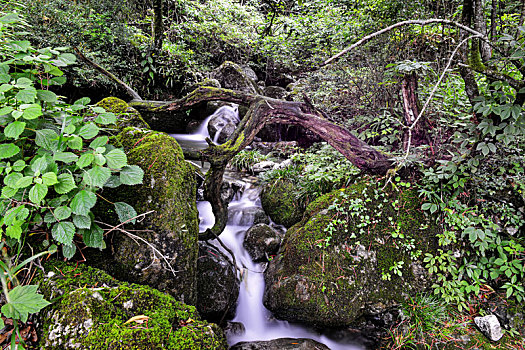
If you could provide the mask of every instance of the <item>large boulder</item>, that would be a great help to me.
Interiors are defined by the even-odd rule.
[[[110,198],[112,202],[122,201],[134,207],[138,213],[148,213],[132,227],[137,238],[115,230],[107,242],[111,242],[111,254],[98,262],[98,266],[108,270],[118,278],[136,283],[146,284],[170,294],[179,300],[192,305],[196,300],[196,278],[198,243],[198,213],[196,205],[196,188],[195,171],[191,164],[185,161],[180,146],[173,138],[163,133],[135,128],[126,128],[116,138],[115,143],[123,146],[128,158],[128,163],[140,166],[144,171],[143,185],[137,186],[121,186],[112,190],[105,190],[102,196]],[[112,206],[104,207],[105,201],[101,201],[98,213],[108,221],[117,222],[115,214],[111,218]]]
[[[208,321],[218,322],[235,317],[235,308],[239,292],[240,282],[237,276],[236,270],[231,261],[224,256],[224,254],[219,251],[214,247],[206,243],[199,243],[199,251],[197,283],[197,308],[201,315]]]
[[[223,64],[213,71],[211,77],[217,80],[223,88],[245,92],[247,93],[262,94],[262,91],[253,78],[257,76],[256,75],[235,63],[226,60]]]
[[[44,266],[46,272],[41,272],[39,277],[40,287],[46,299],[56,301],[39,313],[37,320],[38,327],[42,332],[40,349],[86,349],[122,350],[177,349],[227,349],[224,334],[217,325],[202,321],[194,307],[186,305],[150,287],[120,282],[99,270],[81,265],[75,265],[52,261]]]
[[[104,108],[108,112],[114,113],[117,118],[116,126],[120,131],[127,127],[135,127],[147,129],[151,128],[145,121],[140,114],[135,108],[131,107],[124,101],[118,98],[114,97],[106,97],[97,103],[96,106]]]
[[[320,327],[331,327],[348,326],[362,316],[380,314],[397,305],[409,295],[422,291],[429,286],[430,280],[424,269],[422,260],[426,252],[436,253],[434,238],[438,229],[433,218],[427,218],[420,210],[421,202],[416,191],[409,189],[383,189],[383,184],[371,177],[345,189],[339,190],[323,196],[309,205],[301,221],[287,231],[278,255],[270,263],[265,275],[266,285],[264,303],[278,318],[301,322]]]
[[[279,180],[266,185],[261,193],[261,203],[264,210],[276,224],[283,225],[288,228],[301,220],[305,208],[297,200],[295,194],[296,193],[294,184],[287,180]]]
[[[217,109],[211,116],[207,126],[209,135],[214,141],[219,143],[223,143],[232,135],[240,121],[237,105],[230,106],[228,105],[224,105]]]

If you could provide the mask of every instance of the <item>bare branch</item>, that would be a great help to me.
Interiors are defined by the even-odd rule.
[[[335,60],[348,53],[357,47],[367,42],[373,38],[380,35],[390,31],[396,28],[408,25],[420,25],[422,26],[430,24],[437,23],[447,24],[455,26],[472,34],[484,41],[489,41],[488,37],[481,33],[462,24],[457,22],[444,19],[430,19],[426,20],[409,20],[396,23],[379,31],[373,33],[369,35],[364,37],[358,41],[327,60],[320,67],[326,66]]]

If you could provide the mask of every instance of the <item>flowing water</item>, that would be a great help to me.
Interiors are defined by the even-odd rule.
[[[263,306],[263,297],[265,285],[263,273],[266,264],[254,263],[248,253],[243,246],[244,237],[247,230],[253,225],[255,209],[260,208],[259,191],[255,186],[248,181],[243,188],[229,205],[229,217],[227,225],[224,231],[220,236],[221,241],[233,252],[238,266],[242,270],[241,283],[235,318],[231,321],[244,324],[245,332],[241,334],[231,334],[227,341],[231,345],[241,341],[249,341],[268,340],[287,337],[292,338],[310,338],[323,343],[333,350],[356,350],[364,348],[354,343],[347,341],[336,341],[307,327],[275,319],[269,310]],[[189,145],[193,148],[202,148],[206,147],[205,137],[209,137],[207,130],[208,117],[193,135],[172,135],[183,145]],[[201,201],[196,204],[199,211],[201,232],[214,224],[214,217],[210,203]]]

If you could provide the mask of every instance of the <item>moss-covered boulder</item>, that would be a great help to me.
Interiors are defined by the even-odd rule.
[[[375,179],[365,179],[353,186],[324,195],[309,205],[301,222],[287,231],[282,245],[276,258],[271,261],[265,275],[266,285],[264,304],[279,318],[324,327],[347,326],[362,316],[382,313],[409,295],[425,289],[430,282],[422,265],[424,254],[435,249],[434,236],[438,227],[420,211],[421,204],[416,191],[404,187],[400,189],[385,188]]]
[[[42,331],[40,349],[120,349],[138,350],[155,349],[228,349],[223,333],[218,326],[201,320],[194,307],[178,302],[172,297],[150,287],[120,282],[99,270],[81,265],[77,266],[55,261],[45,265],[45,271],[39,276],[40,288],[47,299],[56,301],[39,313],[38,319],[39,327]]]
[[[126,128],[116,138],[115,143],[123,146],[128,158],[128,163],[140,166],[144,171],[143,185],[137,186],[122,186],[102,194],[113,202],[122,201],[134,207],[138,213],[148,213],[144,218],[131,227],[138,239],[117,230],[113,231],[113,236],[106,241],[111,242],[111,259],[102,261],[99,266],[109,271],[117,278],[140,284],[146,284],[165,292],[188,304],[194,304],[196,300],[196,272],[198,248],[198,212],[196,206],[196,185],[194,166],[184,160],[181,148],[173,138],[164,133],[135,128]],[[99,214],[109,221],[116,223],[116,215],[111,216],[112,206],[104,207],[105,201],[100,201]]]
[[[283,225],[288,228],[301,220],[304,210],[303,205],[297,201],[295,194],[295,188],[292,182],[284,180],[279,180],[270,184],[266,185],[261,193],[261,204],[267,215],[276,223],[280,225]]]
[[[243,247],[247,250],[254,262],[267,262],[269,256],[275,255],[279,249],[282,238],[282,235],[268,225],[263,223],[261,223],[253,226],[246,231],[245,238],[243,242]]]
[[[140,114],[135,108],[131,107],[124,101],[118,98],[114,97],[107,97],[98,102],[96,106],[104,108],[107,112],[111,112],[115,114],[117,118],[116,126],[120,131],[127,127],[136,127],[148,129],[151,127],[145,121]]]

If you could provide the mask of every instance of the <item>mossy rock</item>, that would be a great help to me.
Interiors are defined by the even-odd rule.
[[[257,84],[253,78],[254,74],[253,75],[247,72],[239,65],[230,61],[225,61],[222,65],[212,72],[212,78],[218,81],[223,88],[262,95],[262,89]]]
[[[96,105],[103,108],[108,112],[112,112],[116,115],[117,119],[116,125],[117,129],[122,130],[127,127],[135,127],[147,129],[151,128],[145,121],[140,114],[135,108],[131,107],[124,101],[118,98],[114,97],[107,97],[98,102]]]
[[[115,277],[135,283],[146,284],[170,294],[179,300],[189,304],[194,304],[196,299],[196,275],[198,248],[198,212],[196,206],[196,185],[194,166],[185,161],[181,149],[176,140],[164,133],[136,128],[126,128],[113,141],[124,148],[128,158],[128,163],[140,166],[144,171],[143,184],[138,186],[122,186],[104,191],[103,196],[108,198],[113,202],[122,201],[133,206],[138,213],[150,213],[132,227],[125,225],[136,230],[143,230],[133,233],[157,248],[156,252],[146,243],[115,231],[113,236],[106,241],[111,242],[111,255],[108,260],[92,261],[95,265],[111,272]],[[105,222],[118,223],[113,207],[104,201],[100,201],[96,210]],[[166,265],[166,260],[171,264],[171,271]]]
[[[291,321],[297,321],[320,327],[330,327],[347,326],[362,316],[379,314],[396,305],[407,296],[428,288],[430,281],[421,261],[426,252],[435,252],[434,236],[437,230],[434,219],[427,218],[420,209],[421,203],[416,191],[409,189],[397,190],[391,189],[383,190],[376,178],[363,180],[350,187],[324,195],[309,205],[301,222],[288,230],[277,257],[271,261],[265,275],[266,285],[264,303],[277,317]]]
[[[228,349],[223,333],[218,326],[201,320],[194,307],[183,304],[172,297],[150,287],[120,282],[99,270],[82,265],[76,266],[62,262],[52,261],[45,265],[46,273],[41,273],[37,280],[46,299],[56,301],[39,313],[38,320],[43,333],[40,348],[51,349],[175,349]],[[133,321],[132,317],[138,317],[138,321]]]
[[[297,223],[301,220],[304,211],[304,207],[297,200],[294,194],[295,192],[295,187],[291,182],[284,180],[279,180],[265,186],[261,194],[261,204],[266,213],[276,224],[283,225],[288,228]]]

